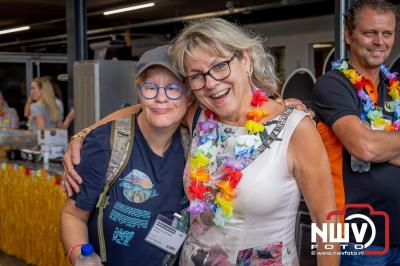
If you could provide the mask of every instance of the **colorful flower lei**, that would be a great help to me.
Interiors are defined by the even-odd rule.
[[[385,75],[389,79],[388,94],[394,102],[394,116],[396,120],[391,123],[383,118],[382,108],[376,106],[370,96],[366,93],[365,86],[367,82],[366,78],[358,73],[355,69],[350,69],[347,60],[343,60],[341,61],[336,61],[332,63],[332,68],[341,71],[350,81],[357,89],[357,94],[361,101],[364,110],[360,114],[360,119],[366,122],[367,118],[371,121],[374,126],[384,126],[385,130],[390,131],[400,131],[400,83],[397,77],[397,73],[390,73],[388,69],[383,65],[381,65],[380,69]]]
[[[0,112],[0,127],[2,127],[9,124],[10,122],[9,118],[7,117],[6,116],[6,109],[5,107],[1,109]]]
[[[213,222],[218,226],[223,227],[230,219],[233,215],[233,201],[237,194],[237,187],[241,179],[243,166],[242,161],[246,161],[251,154],[256,150],[257,141],[253,135],[265,131],[264,125],[258,122],[262,119],[268,116],[268,113],[258,107],[262,106],[269,99],[260,89],[254,89],[251,104],[257,109],[248,111],[247,116],[248,120],[245,125],[249,135],[239,136],[236,140],[236,144],[234,150],[235,157],[224,157],[223,176],[217,180],[211,180],[211,162],[215,161],[217,155],[218,125],[215,114],[209,110],[205,110],[206,121],[199,121],[198,126],[198,140],[200,145],[191,150],[190,167],[189,176],[191,180],[188,190],[190,203],[188,210],[192,215],[197,215],[210,210],[214,213],[214,217]]]

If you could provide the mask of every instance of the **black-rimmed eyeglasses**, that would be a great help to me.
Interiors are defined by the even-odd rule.
[[[159,92],[159,89],[164,89],[165,94],[168,98],[172,100],[176,100],[180,98],[184,93],[187,93],[188,89],[184,87],[183,87],[178,83],[172,83],[167,85],[163,87],[149,82],[144,82],[146,83],[142,83],[139,87],[139,90],[142,95],[145,99],[152,99],[156,98]]]
[[[214,80],[220,81],[226,79],[231,73],[230,63],[235,59],[236,55],[233,55],[230,59],[219,63],[211,67],[207,72],[203,73],[197,73],[193,75],[187,77],[187,80],[190,86],[191,90],[198,90],[204,87],[206,82],[206,77],[207,75],[211,76]]]

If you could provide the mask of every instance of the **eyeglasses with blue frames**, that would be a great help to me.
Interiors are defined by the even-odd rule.
[[[164,89],[165,94],[168,98],[172,100],[176,100],[178,99],[184,94],[188,92],[188,89],[182,86],[178,83],[171,83],[163,87],[149,82],[144,82],[146,83],[142,83],[139,87],[139,90],[142,95],[145,99],[153,99],[157,97],[160,89]]]
[[[206,81],[206,77],[207,75],[211,76],[214,80],[220,81],[225,79],[230,76],[231,72],[230,64],[236,57],[236,55],[233,55],[230,59],[219,63],[211,67],[207,72],[203,73],[197,73],[193,75],[187,77],[187,80],[190,86],[191,91],[192,90],[199,90],[205,86]]]

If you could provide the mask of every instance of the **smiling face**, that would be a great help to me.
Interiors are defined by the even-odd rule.
[[[359,72],[367,71],[373,69],[378,69],[381,64],[386,60],[390,53],[394,43],[396,22],[394,14],[390,12],[385,12],[385,13],[369,8],[365,8],[359,15],[358,21],[353,31],[351,33],[347,28],[345,32],[345,40],[350,48],[350,62]]]
[[[242,56],[237,56],[231,61],[229,65],[231,72],[229,76],[223,80],[217,81],[209,75],[205,75],[205,85],[200,89],[192,91],[197,99],[203,107],[207,108],[217,114],[220,121],[229,124],[242,124],[241,120],[245,116],[251,100],[252,94],[250,83],[247,74],[250,68],[250,60],[247,52],[245,50]],[[223,56],[217,55],[210,50],[199,47],[190,52],[194,56],[186,55],[185,62],[187,76],[192,76],[201,73],[205,73],[211,68],[221,63],[229,60],[233,57],[233,52],[223,51]]]
[[[139,92],[138,95],[139,99],[142,104],[142,113],[146,122],[151,126],[155,128],[163,128],[176,127],[180,124],[181,120],[185,114],[189,103],[189,93],[184,94],[178,99],[172,100],[167,97],[163,89],[159,89],[157,97],[150,99],[145,99]],[[146,82],[152,83],[162,87],[172,83],[180,83],[178,79],[168,70],[162,67],[151,67],[145,71],[143,83]],[[182,87],[186,87],[183,83]]]
[[[37,101],[41,99],[43,93],[42,89],[41,89],[36,81],[32,81],[31,84],[30,94],[31,94],[34,101]]]

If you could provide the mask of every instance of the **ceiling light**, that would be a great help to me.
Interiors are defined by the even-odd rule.
[[[138,5],[122,8],[106,11],[102,14],[106,15],[109,15],[124,12],[140,9],[154,6],[155,5],[152,1],[152,3],[150,3]]]
[[[313,44],[313,48],[316,49],[328,48],[332,48],[333,46],[332,44],[326,43],[315,43],[317,44]]]
[[[15,32],[26,30],[29,30],[30,28],[30,26],[22,26],[24,27],[20,27],[3,30],[0,30],[0,35],[3,34],[5,34]]]

